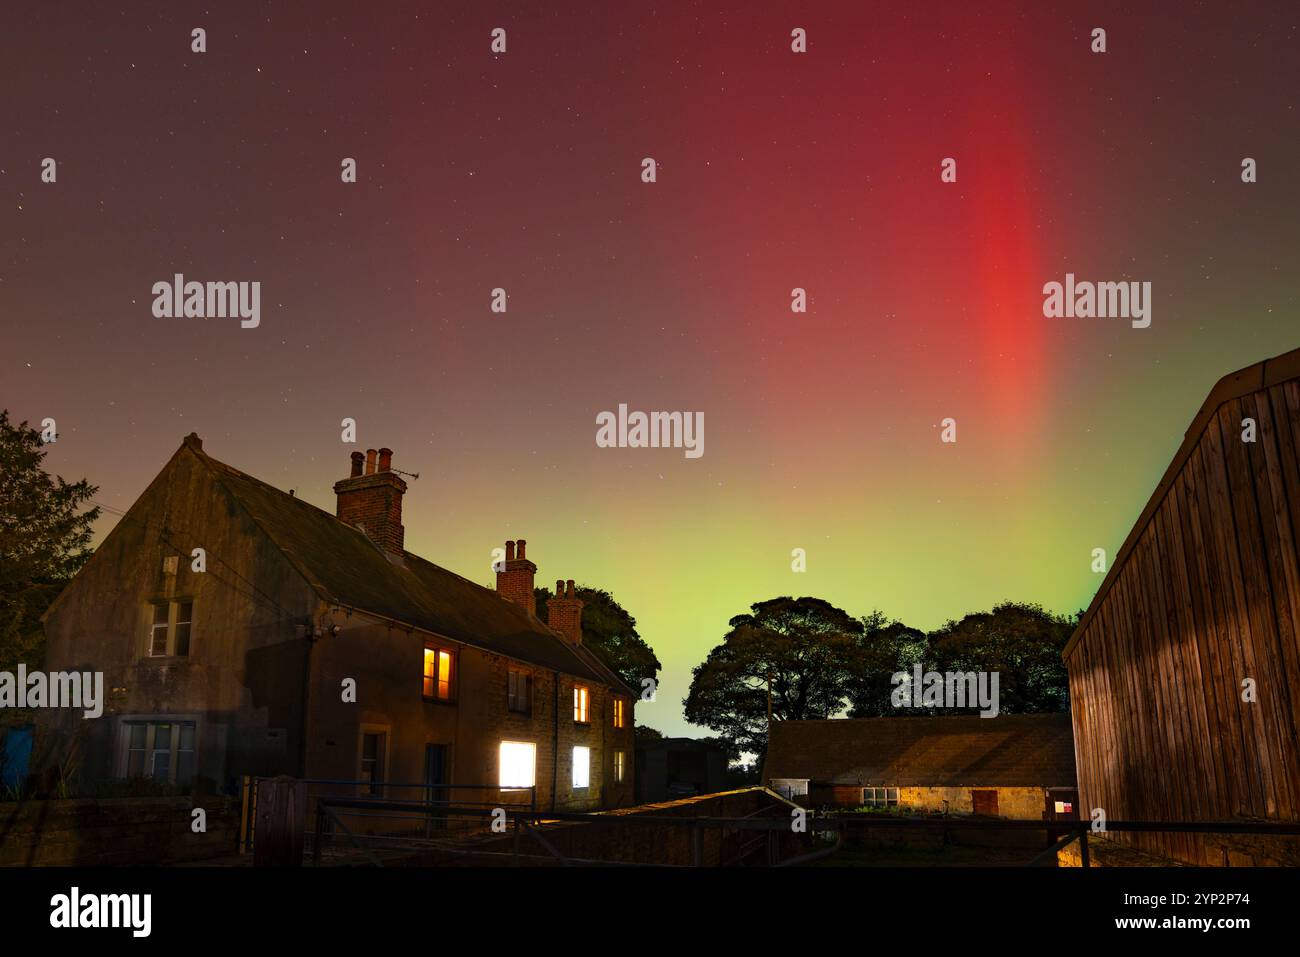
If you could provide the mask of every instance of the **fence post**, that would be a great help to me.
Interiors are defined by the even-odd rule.
[[[242,777],[241,792],[241,807],[239,845],[240,856],[249,853],[251,841],[251,827],[253,810],[251,805],[252,777],[246,774]]]
[[[315,815],[315,820],[312,859],[313,868],[319,866],[320,862],[322,846],[324,840],[325,828],[325,815],[321,810],[318,803]]]

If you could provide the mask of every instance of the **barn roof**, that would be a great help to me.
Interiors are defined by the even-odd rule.
[[[1172,460],[1115,556],[1103,580],[1063,651],[1063,658],[1068,660],[1112,587],[1118,579],[1140,539],[1163,502],[1167,494],[1221,406],[1230,401],[1300,377],[1300,347],[1225,375],[1214,386],[1186,430],[1182,441]]]
[[[533,615],[489,589],[404,550],[402,562],[392,559],[361,531],[321,509],[208,456],[195,440],[185,443],[211,471],[218,483],[245,508],[249,515],[324,600],[508,657],[614,687],[627,694],[635,694],[589,648],[569,644]]]
[[[783,721],[773,723],[763,773],[765,783],[777,778],[805,779],[822,784],[877,786],[986,787],[1009,786],[1073,787],[1077,784],[1070,714],[1053,714],[1002,715],[992,718],[973,716],[917,717]]]

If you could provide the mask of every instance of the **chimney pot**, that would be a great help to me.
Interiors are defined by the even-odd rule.
[[[391,471],[391,462],[393,453],[391,449],[385,448],[379,449],[378,467],[378,471],[383,472]]]
[[[531,614],[536,615],[536,603],[534,583],[536,568],[535,564],[527,560],[525,552],[526,540],[520,539],[516,541],[506,540],[506,562],[497,570],[496,581],[496,591],[504,598],[522,607]]]
[[[567,580],[567,598],[575,598],[575,584],[574,580]]]
[[[397,475],[386,469],[376,475],[376,450],[370,449],[363,455],[359,450],[351,453],[351,475],[334,483],[334,490],[337,496],[336,515],[341,521],[361,530],[386,552],[399,557],[404,554],[404,529],[401,522],[402,499],[407,487],[405,482]],[[392,450],[383,450],[390,456]]]
[[[564,598],[564,584],[562,580],[556,580],[555,598]]]

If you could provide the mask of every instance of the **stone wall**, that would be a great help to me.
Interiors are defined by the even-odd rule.
[[[0,866],[100,866],[155,865],[207,859],[236,854],[241,807],[235,798],[207,796],[195,800],[189,797],[54,800],[0,803]],[[196,805],[206,811],[206,833],[193,833],[191,811]]]

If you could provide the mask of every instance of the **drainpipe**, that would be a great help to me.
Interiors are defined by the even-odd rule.
[[[554,672],[553,736],[552,761],[552,788],[551,811],[555,812],[557,808],[558,766],[559,711],[561,674],[558,670]]]
[[[310,693],[312,665],[312,652],[320,632],[313,621],[306,630],[306,648],[304,658],[304,665],[301,700],[302,706],[300,737],[301,760],[300,767],[300,777],[306,780],[307,776],[310,704],[311,697]]]

